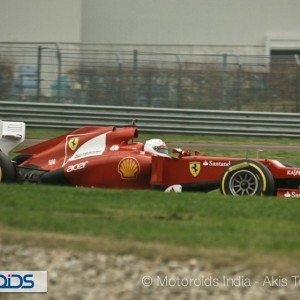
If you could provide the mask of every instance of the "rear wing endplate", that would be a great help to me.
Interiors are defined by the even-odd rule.
[[[10,151],[25,140],[25,136],[26,126],[24,122],[19,122],[1,121],[0,119],[0,150],[7,155],[8,155],[9,151]]]

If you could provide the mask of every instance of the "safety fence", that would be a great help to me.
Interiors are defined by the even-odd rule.
[[[300,137],[300,114],[296,113],[274,113],[242,111],[238,112],[229,111],[188,109],[156,108],[126,107],[67,104],[35,103],[4,101],[0,101],[0,120],[24,121],[28,127],[49,128],[74,128],[86,125],[108,125],[125,126],[130,124],[134,121],[140,130],[146,132],[156,132],[186,134],[209,134],[232,135],[255,136],[294,137]]]
[[[300,112],[300,65],[298,56],[281,56],[211,55],[201,55],[145,52],[134,50],[129,51],[123,50],[118,52],[101,50],[97,45],[47,43],[43,44],[10,44],[0,43],[0,101],[44,102],[97,105],[105,105],[172,108],[250,111]]]

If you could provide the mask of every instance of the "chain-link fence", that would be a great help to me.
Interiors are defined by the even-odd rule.
[[[101,51],[97,45],[66,44],[60,45],[55,43],[43,44],[0,44],[0,100],[49,102],[150,107],[168,107],[209,109],[265,111],[300,112],[300,68],[298,56],[251,56],[221,55],[192,55],[160,53],[151,53],[136,51]]]

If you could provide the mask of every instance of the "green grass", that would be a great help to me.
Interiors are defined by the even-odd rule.
[[[12,185],[0,184],[0,238],[7,243],[15,242],[46,247],[74,247],[79,250],[91,250],[121,253],[131,253],[151,258],[159,256],[169,259],[183,259],[187,257],[201,257],[212,264],[223,264],[226,260],[230,265],[247,262],[256,265],[266,261],[267,268],[283,263],[283,270],[300,267],[300,217],[300,201],[296,199],[285,199],[268,197],[234,198],[221,196],[218,191],[208,194],[192,193],[170,194],[154,191],[130,191],[35,185]],[[192,135],[159,134],[141,133],[138,140],[143,141],[150,138],[159,137],[169,142],[179,142],[239,144],[270,144],[293,145],[299,144],[298,139],[275,138],[235,137]],[[260,152],[260,158],[269,158],[292,162],[300,166],[300,157],[297,153],[274,150]],[[63,130],[28,129],[27,138],[43,139],[57,136],[67,131]],[[236,149],[204,149],[200,149],[210,155],[244,157],[247,151]],[[247,153],[249,158],[256,158],[256,151],[252,150]]]
[[[269,150],[267,151],[261,152],[258,157],[258,158],[263,159],[273,159],[278,160],[282,162],[288,162],[293,164],[298,167],[300,167],[300,153],[288,152],[277,150]],[[257,159],[257,152],[254,150],[247,151],[245,150],[239,150],[217,149],[213,149],[213,150],[203,148],[205,149],[202,149],[205,153],[211,156],[222,156],[235,157],[242,158]]]
[[[53,129],[35,128],[26,128],[26,138],[29,139],[43,139],[55,137],[71,131],[72,130],[60,129]]]
[[[266,145],[270,144],[293,145],[299,145],[299,139],[295,138],[288,138],[282,137],[278,138],[272,137],[263,137],[241,136],[226,136],[220,135],[186,134],[178,135],[180,134],[172,134],[150,133],[145,133],[141,132],[139,135],[139,139],[146,140],[152,138],[159,138],[168,142],[176,142],[199,143],[215,143],[238,144],[266,144]]]
[[[125,242],[135,242],[161,244],[187,248],[190,255],[196,254],[198,249],[222,249],[226,251],[248,251],[268,254],[277,252],[284,253],[290,257],[299,257],[300,239],[300,201],[295,199],[266,198],[268,197],[239,198],[225,197],[216,193],[208,194],[191,193],[171,194],[154,191],[132,191],[78,188],[36,185],[10,185],[2,184],[1,189],[0,212],[0,227],[5,227],[28,231],[98,237]]]
[[[203,143],[212,144],[216,143],[233,144],[245,144],[245,149],[234,149],[234,150],[222,148],[213,149],[202,146],[198,150],[212,156],[222,156],[257,158],[257,150],[247,150],[247,145],[256,144],[267,145],[271,144],[288,145],[299,145],[298,139],[288,138],[271,138],[249,137],[241,137],[233,136],[235,137],[200,135],[187,135],[167,134],[145,133],[140,133],[138,140],[144,142],[145,140],[158,137],[168,142],[178,142],[179,146],[181,142],[195,143]],[[259,158],[273,159],[293,163],[298,166],[300,166],[300,157],[299,153],[280,151],[282,150],[268,150],[259,153]],[[43,139],[55,137],[69,131],[61,129],[37,129],[29,128],[27,131],[27,139]],[[12,157],[16,155],[17,150],[24,148],[21,144],[11,155]]]
[[[142,141],[153,138],[159,138],[168,142],[189,142],[193,143],[202,142],[215,143],[248,144],[270,144],[293,145],[299,145],[299,139],[295,138],[291,138],[257,137],[230,136],[215,135],[189,134],[180,135],[178,134],[147,133],[139,131],[139,140]],[[52,129],[32,128],[28,128],[26,132],[26,137],[29,139],[44,139],[58,136],[72,130],[60,129]]]
[[[275,138],[251,137],[229,136],[207,135],[188,135],[168,134],[146,133],[140,133],[138,140],[143,142],[149,139],[158,137],[168,142],[178,142],[179,146],[181,142],[188,143],[203,143],[212,144],[216,143],[221,144],[244,144],[246,149],[236,149],[232,150],[228,149],[216,149],[206,148],[202,146],[198,150],[201,152],[205,152],[209,155],[216,156],[228,156],[245,158],[246,156],[249,158],[257,158],[257,150],[247,150],[247,145],[255,144],[268,145],[272,144],[277,145],[299,145],[299,140],[294,138]],[[278,160],[293,163],[298,166],[300,166],[300,155],[291,151],[287,152],[278,150],[269,150],[259,153],[259,158],[277,159]],[[58,136],[69,131],[62,129],[41,129],[29,128],[26,134],[28,139],[44,139]],[[24,148],[21,144],[16,150]],[[11,155],[14,156],[15,152]]]

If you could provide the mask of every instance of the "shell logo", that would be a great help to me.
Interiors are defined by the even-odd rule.
[[[140,166],[138,162],[135,158],[129,157],[125,158],[124,158],[119,162],[118,167],[118,172],[121,174],[121,178],[124,179],[135,179],[140,171]]]

